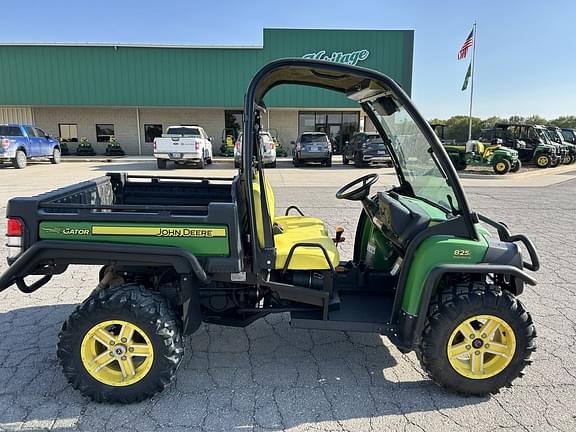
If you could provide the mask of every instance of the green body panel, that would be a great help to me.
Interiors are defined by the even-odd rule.
[[[376,227],[372,221],[366,218],[363,231],[360,260],[365,262],[368,267],[377,271],[386,271],[390,269],[393,264],[396,257],[396,254],[390,243],[382,233],[381,230]]]
[[[182,248],[198,256],[228,256],[230,252],[227,225],[193,225],[159,224],[79,222],[42,221],[39,228],[39,237],[43,240],[61,240],[83,242],[95,242],[121,244],[132,244],[158,246],[169,246]]]
[[[476,241],[448,236],[432,236],[423,241],[417,250],[411,264],[402,301],[402,310],[406,313],[414,316],[418,314],[420,304],[423,290],[429,274],[435,267],[445,264],[476,264],[481,262],[487,252],[488,244],[483,235],[479,235],[480,239]]]
[[[380,271],[384,271],[389,270],[394,263],[397,255],[390,242],[376,225],[370,220],[366,219],[363,228],[360,249],[360,260],[365,262],[370,268]],[[431,223],[437,223],[446,220],[446,214],[441,210],[417,198],[403,196],[399,196],[400,202],[409,202],[418,206],[431,218]]]
[[[438,208],[423,201],[417,198],[402,196],[400,196],[399,199],[402,203],[404,201],[409,202],[418,206],[434,221],[442,221],[446,220],[446,213]]]
[[[350,62],[385,73],[398,82],[409,95],[411,91],[414,31],[410,30],[326,30],[304,29],[264,29],[263,46],[245,47],[182,47],[103,45],[0,45],[0,63],[2,67],[2,78],[0,82],[0,101],[2,105],[23,105],[46,106],[59,105],[149,107],[214,107],[243,108],[245,89],[256,71],[270,61],[286,57],[321,56],[323,51],[327,57],[341,58],[347,54]],[[274,89],[266,99],[268,107],[351,107],[358,108],[358,104],[322,88],[299,87]],[[359,53],[370,52],[365,58],[359,58]]]

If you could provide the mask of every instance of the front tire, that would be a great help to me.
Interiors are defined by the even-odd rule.
[[[183,355],[182,329],[180,321],[166,299],[159,294],[134,284],[129,284],[116,288],[103,290],[87,298],[70,316],[63,326],[59,338],[57,354],[65,376],[74,388],[96,402],[117,403],[129,403],[141,401],[163,390],[174,378]]]
[[[364,164],[362,160],[361,161],[361,156],[357,153],[355,156],[354,160],[354,164],[356,168],[360,168],[364,167]]]
[[[342,161],[343,165],[347,165],[349,164],[349,160],[344,153],[342,156]]]
[[[14,158],[13,163],[14,168],[18,169],[22,169],[26,167],[27,165],[27,157],[25,152],[21,150],[17,150]]]
[[[332,158],[330,157],[331,158],[327,159],[324,165],[327,167],[332,167]]]
[[[52,153],[52,157],[50,159],[51,163],[54,164],[59,164],[61,161],[61,152],[58,148],[54,148]]]
[[[496,286],[482,283],[468,283],[444,287],[431,303],[420,346],[417,351],[421,366],[433,381],[445,388],[458,394],[481,396],[498,393],[502,387],[509,387],[516,378],[522,376],[524,368],[531,363],[530,356],[535,350],[535,342],[536,332],[530,316],[521,303],[510,293]]]
[[[547,168],[551,166],[552,160],[550,156],[546,154],[542,154],[538,156],[536,160],[536,164],[538,168]]]
[[[509,160],[505,159],[501,159],[493,164],[493,169],[496,174],[503,175],[508,173],[511,169],[511,164]]]

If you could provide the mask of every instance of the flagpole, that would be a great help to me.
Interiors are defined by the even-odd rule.
[[[477,38],[476,35],[477,29],[477,25],[474,21],[473,30],[473,55],[471,65],[471,87],[470,94],[469,117],[469,121],[468,140],[471,140],[472,134],[472,115],[473,101],[474,85],[475,67],[476,45]]]

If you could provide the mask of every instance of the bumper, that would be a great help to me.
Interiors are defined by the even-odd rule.
[[[276,160],[276,156],[270,155],[263,155],[262,159],[264,164],[270,164],[275,162]],[[234,158],[234,162],[237,164],[241,164],[241,156],[237,156]]]
[[[366,163],[375,164],[392,164],[392,160],[390,156],[383,156],[375,155],[377,156],[369,155],[364,155],[362,160]]]
[[[154,153],[155,158],[160,159],[175,161],[182,161],[197,162],[201,160],[201,154],[197,153],[182,153],[175,152],[173,153]]]
[[[322,162],[327,160],[331,157],[331,153],[327,152],[297,152],[294,157],[294,159],[303,162]]]
[[[15,151],[7,151],[3,152],[0,152],[0,162],[8,162],[15,158]]]

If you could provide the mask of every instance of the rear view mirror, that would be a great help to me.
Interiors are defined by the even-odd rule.
[[[393,114],[398,111],[398,106],[392,98],[388,96],[383,96],[374,101],[372,105],[375,110],[379,114],[383,116],[389,116]]]

